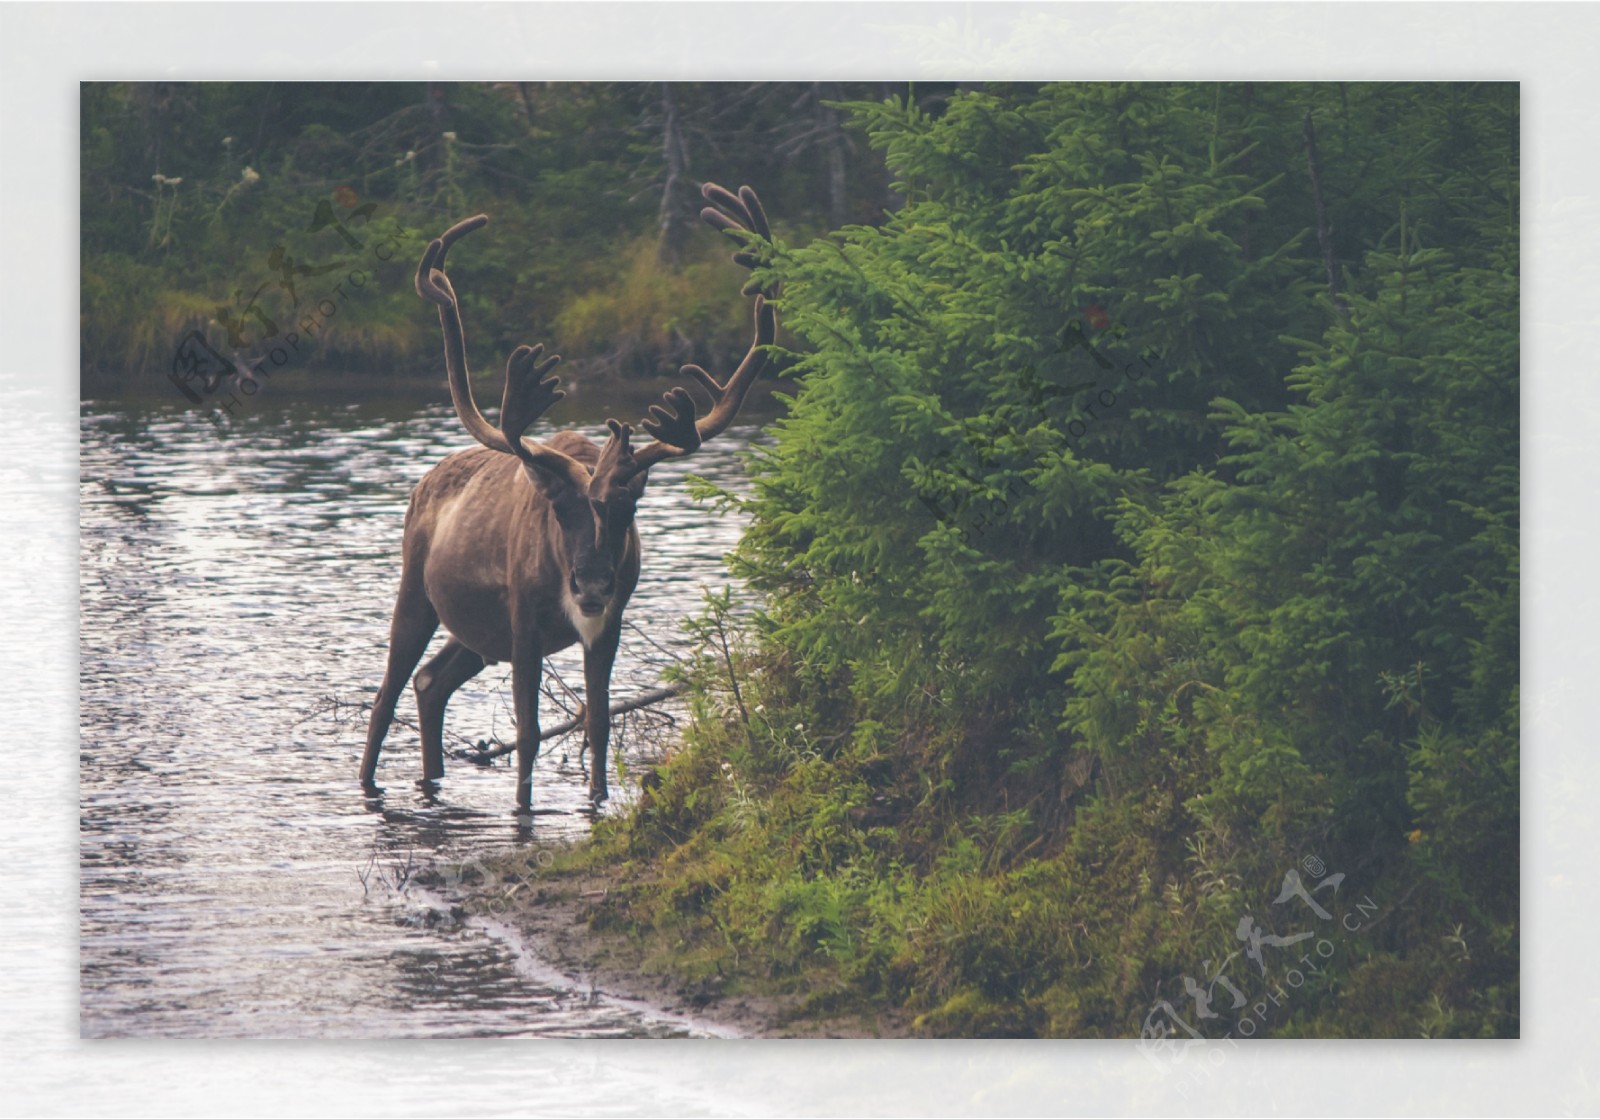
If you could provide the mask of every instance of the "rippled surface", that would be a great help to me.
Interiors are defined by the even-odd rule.
[[[364,797],[356,781],[368,702],[382,677],[408,491],[432,464],[468,444],[449,405],[412,412],[350,407],[259,412],[224,434],[196,415],[173,410],[136,413],[89,403],[81,416],[80,966],[82,1035],[248,1037],[659,1036],[685,1033],[684,1022],[553,982],[481,924],[452,919],[449,908],[405,880],[408,867],[465,860],[519,843],[563,843],[581,835],[591,823],[574,739],[546,743],[535,774],[535,818],[530,828],[513,818],[514,774],[449,758],[442,793],[432,799],[416,786],[421,764],[416,731],[396,723],[378,772],[384,795]],[[729,583],[721,558],[739,537],[739,521],[690,502],[681,476],[692,472],[737,487],[740,449],[756,428],[733,429],[685,463],[656,466],[639,514],[645,569],[627,615],[645,634],[626,635],[612,696],[622,698],[653,681],[653,641],[681,647],[680,619],[695,610],[701,587]],[[508,665],[495,665],[457,692],[447,713],[446,735],[512,740]],[[623,765],[636,768],[650,748],[635,734],[621,744]],[[568,682],[582,683],[575,649],[553,660]],[[631,791],[613,775],[613,812]],[[409,688],[398,714],[415,716]]]

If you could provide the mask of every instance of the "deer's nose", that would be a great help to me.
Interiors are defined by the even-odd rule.
[[[614,573],[608,571],[590,574],[580,574],[575,572],[570,579],[570,589],[573,598],[584,613],[591,614],[602,612],[615,591],[615,580]]]

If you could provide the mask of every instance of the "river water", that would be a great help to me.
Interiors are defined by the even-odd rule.
[[[456,866],[514,845],[570,843],[591,826],[577,737],[546,742],[536,770],[532,824],[514,817],[514,772],[449,758],[441,792],[422,791],[417,733],[397,722],[386,743],[376,796],[363,795],[356,778],[369,703],[383,673],[408,491],[445,454],[471,444],[449,406],[301,405],[256,408],[223,432],[192,410],[87,402],[81,412],[80,906],[81,1032],[84,1037],[258,1037],[675,1036],[700,1032],[695,1024],[568,983],[527,957],[491,923],[462,919],[412,877],[423,865]],[[688,461],[657,466],[637,517],[646,556],[612,690],[619,700],[656,682],[666,652],[687,648],[680,620],[697,611],[701,588],[729,584],[722,557],[738,540],[740,520],[690,501],[683,478],[691,472],[738,490],[742,450],[759,428],[733,428]],[[508,665],[492,665],[455,695],[446,717],[447,748],[496,736],[512,741]],[[615,751],[634,778],[661,746],[636,720]],[[581,660],[573,649],[552,661],[563,679],[581,686]],[[613,813],[631,798],[631,784],[612,771]],[[415,717],[409,688],[397,713]],[[547,727],[558,717],[546,702],[540,716]]]

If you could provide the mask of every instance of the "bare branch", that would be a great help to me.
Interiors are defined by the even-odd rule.
[[[613,718],[650,706],[681,694],[685,690],[683,685],[672,684],[657,688],[625,701],[620,701],[611,705],[609,715]],[[490,764],[494,759],[512,753],[515,749],[515,743],[487,749],[474,745],[469,749],[456,751],[456,757],[482,765]],[[577,716],[549,728],[541,728],[540,741],[552,739],[568,733],[582,726],[584,719],[581,711]]]

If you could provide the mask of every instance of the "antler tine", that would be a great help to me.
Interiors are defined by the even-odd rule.
[[[437,305],[450,306],[443,292],[436,287],[433,276],[442,247],[442,241],[436,238],[429,243],[419,263],[416,275],[415,285],[418,295],[424,299]]]
[[[489,222],[489,215],[480,213],[457,223],[448,229],[439,237],[445,253],[462,237],[481,228]],[[442,254],[437,266],[443,268],[444,262]]]
[[[557,354],[540,360],[545,348],[542,344],[531,347],[523,344],[514,350],[507,362],[505,387],[500,418],[500,429],[513,451],[523,447],[521,437],[528,427],[555,403],[565,396],[556,377],[545,375],[561,360]]]
[[[721,433],[735,418],[749,389],[766,363],[766,349],[776,338],[776,312],[765,293],[754,291],[754,339],[744,359],[726,382],[720,382],[697,364],[682,365],[679,372],[697,379],[711,398],[713,408],[700,419],[692,396],[681,387],[668,391],[661,404],[653,405],[642,426],[657,440],[632,454],[633,474],[663,460],[690,454],[706,441]],[[737,195],[716,184],[705,183],[701,193],[712,204],[700,212],[706,223],[749,246],[757,242],[771,243],[771,229],[755,190],[743,185]],[[762,262],[758,251],[746,246],[732,256],[735,262],[752,269]],[[746,294],[753,293],[748,284]]]
[[[727,427],[736,415],[750,386],[766,363],[764,348],[774,341],[776,333],[776,313],[763,295],[757,294],[754,303],[755,335],[750,348],[741,363],[725,383],[720,383],[709,373],[698,365],[682,365],[680,372],[694,377],[707,391],[713,402],[713,408],[697,425],[702,440],[714,437]]]
[[[444,274],[445,259],[450,247],[462,237],[486,225],[489,219],[486,214],[480,214],[456,224],[429,244],[419,264],[416,280],[416,288],[419,296],[442,307],[451,307],[455,305],[454,294]]]
[[[702,196],[714,205],[702,209],[701,216],[706,222],[744,244],[749,243],[751,233],[763,241],[771,242],[770,226],[758,197],[749,186],[741,186],[738,196],[714,183],[702,185]],[[760,255],[746,247],[735,253],[732,260],[744,267],[753,268],[761,263]]]
[[[698,410],[694,399],[685,388],[679,386],[667,391],[660,403],[649,406],[648,417],[641,422],[641,427],[656,440],[633,453],[630,474],[635,474],[665,459],[684,456],[694,452],[701,446],[703,439],[696,422]]]
[[[757,195],[752,188],[746,185],[740,188],[739,197],[744,206],[745,213],[751,220],[749,228],[765,241],[771,241],[772,235],[766,215]]]

